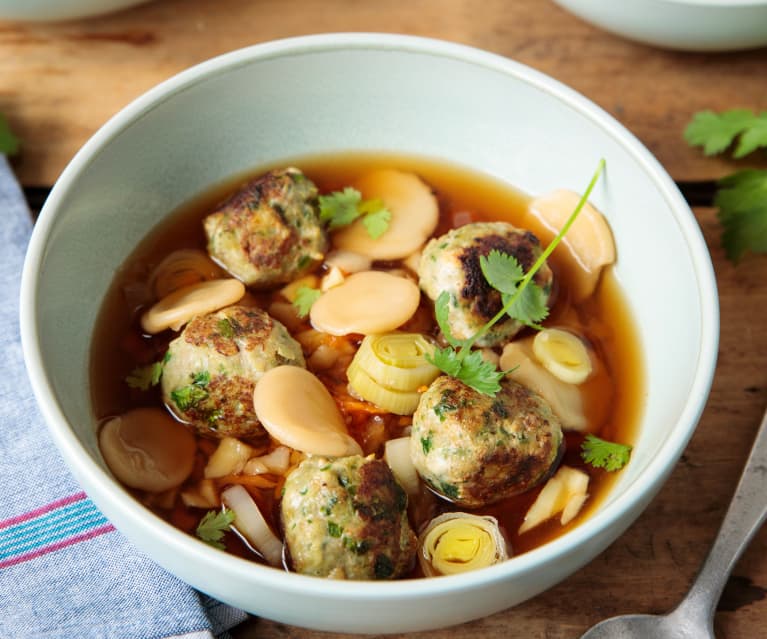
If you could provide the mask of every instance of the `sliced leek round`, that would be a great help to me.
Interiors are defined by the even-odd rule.
[[[347,370],[347,374],[351,391],[363,399],[394,414],[403,415],[411,415],[415,410],[422,395],[416,391],[404,391],[387,388],[373,380],[354,359]]]
[[[592,373],[592,363],[587,349],[582,340],[575,335],[567,331],[554,328],[548,328],[538,332],[533,341],[533,353],[542,365],[553,375],[562,381],[572,384],[579,384],[585,381]]]
[[[405,391],[413,391],[422,386],[430,384],[440,373],[439,369],[424,358],[433,352],[433,346],[419,333],[390,333],[381,335],[370,335],[365,337],[355,357],[357,364],[377,383],[390,389]]]
[[[486,567],[506,560],[509,555],[506,541],[495,518],[490,516],[481,516],[460,512],[452,512],[438,516],[431,521],[419,538],[419,562],[426,576],[458,574]]]

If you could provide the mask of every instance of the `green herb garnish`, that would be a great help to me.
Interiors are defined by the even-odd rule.
[[[297,289],[295,298],[292,304],[293,304],[299,317],[303,318],[308,315],[312,306],[321,295],[321,290],[312,288],[306,286],[302,286]]]
[[[203,541],[216,548],[223,550],[225,546],[221,541],[225,533],[229,529],[235,518],[234,512],[230,510],[216,511],[212,510],[205,514],[199,523],[196,529],[196,536]]]
[[[14,155],[18,152],[20,144],[18,139],[11,130],[6,118],[0,113],[0,153],[8,155]]]
[[[767,170],[750,169],[737,172],[718,181],[720,187],[715,197],[714,204],[719,208],[718,217],[723,227],[722,244],[729,259],[734,262],[738,261],[747,250],[756,253],[767,253]]]
[[[151,364],[134,368],[125,378],[126,384],[131,388],[139,389],[145,391],[159,383],[165,364],[170,360],[170,353],[168,350],[161,361]]]
[[[346,187],[341,191],[337,191],[319,197],[320,215],[320,221],[327,224],[329,230],[339,228],[350,224],[360,217],[370,237],[376,239],[388,230],[391,219],[391,214],[380,199],[362,200],[361,192],[351,187]]]
[[[602,468],[608,471],[613,472],[621,469],[629,462],[632,446],[607,441],[593,435],[589,434],[585,438],[581,445],[581,456],[583,461],[597,468]]]
[[[767,111],[757,115],[752,111],[747,109],[731,109],[718,114],[710,110],[696,113],[684,132],[685,139],[692,146],[702,146],[704,151],[705,155],[714,155],[723,152],[733,144],[738,137],[738,141],[733,152],[733,158],[742,158],[761,147],[767,147]]]
[[[736,172],[719,180],[717,193],[713,204],[719,209],[718,218],[723,228],[721,242],[728,258],[736,264],[745,252],[767,253],[767,170],[748,169]],[[734,145],[733,158],[741,158],[760,148],[767,148],[767,111],[757,115],[752,111],[744,109],[734,109],[717,114],[710,110],[697,113],[684,131],[684,137],[691,146],[702,146],[705,154],[710,155],[720,153]]]
[[[479,351],[471,351],[472,346],[480,339],[499,321],[507,315],[527,325],[535,327],[548,315],[544,291],[531,281],[570,228],[588,199],[605,165],[602,159],[573,212],[553,240],[541,254],[529,270],[525,274],[514,257],[497,251],[491,251],[489,255],[480,259],[480,265],[488,283],[501,293],[503,306],[500,311],[468,339],[462,340],[452,335],[448,321],[448,315],[451,297],[445,290],[438,297],[435,304],[435,317],[444,336],[450,346],[435,350],[432,355],[426,355],[426,359],[446,374],[459,380],[479,392],[493,396],[501,389],[500,381],[508,371],[498,371],[495,366],[484,359]]]
[[[210,375],[208,371],[201,371],[192,375],[192,383],[189,385],[170,392],[171,398],[176,405],[180,410],[185,411],[197,405],[198,403],[207,399],[208,393],[205,389],[210,381]]]
[[[218,333],[223,337],[230,339],[234,337],[235,333],[234,328],[231,322],[227,318],[223,318],[218,321],[217,325]]]

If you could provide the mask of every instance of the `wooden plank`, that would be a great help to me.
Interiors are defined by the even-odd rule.
[[[480,47],[517,60],[549,74],[579,90],[620,120],[649,147],[677,180],[706,179],[721,176],[735,165],[725,161],[708,159],[685,146],[680,134],[693,112],[705,108],[722,109],[735,106],[762,110],[767,102],[767,83],[758,80],[767,68],[767,50],[719,55],[672,53],[630,43],[597,30],[553,5],[536,0],[486,0],[480,8],[469,0],[385,0],[373,3],[350,0],[291,0],[289,10],[283,0],[218,0],[159,0],[106,17],[55,24],[24,24],[0,22],[0,111],[6,114],[25,145],[23,155],[13,164],[25,185],[51,184],[80,146],[114,113],[155,84],[196,63],[226,51],[276,38],[323,32],[348,31],[398,32],[439,38]]]

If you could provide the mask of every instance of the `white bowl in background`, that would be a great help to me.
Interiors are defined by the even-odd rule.
[[[381,34],[326,34],[267,43],[226,54],[188,70],[154,88],[121,111],[93,136],[65,169],[40,214],[28,252],[22,283],[22,336],[29,376],[51,433],[70,468],[95,503],[135,545],[181,579],[219,599],[265,617],[322,630],[381,633],[430,629],[478,618],[519,603],[556,584],[599,554],[635,520],[660,488],[690,439],[707,398],[715,365],[718,337],[717,291],[709,254],[693,215],[665,170],[627,130],[587,99],[550,78],[510,60],[472,48],[429,39]],[[157,221],[183,203],[234,174],[282,159],[351,150],[388,152],[438,158],[484,172],[536,195],[560,187],[583,190],[602,156],[608,166],[590,199],[608,216],[617,244],[616,277],[625,291],[638,327],[648,376],[644,413],[631,461],[598,511],[580,526],[548,544],[499,565],[464,575],[390,583],[323,580],[269,568],[217,551],[159,519],[130,496],[110,474],[99,452],[88,378],[90,340],[97,313],[116,269]]]
[[[36,21],[40,22],[55,21],[84,18],[105,14],[123,9],[149,1],[150,0],[0,0],[0,19],[19,21]]]
[[[644,43],[666,48],[691,51],[723,51],[749,49],[767,46],[767,0],[553,0],[558,4],[584,20],[613,33]]]

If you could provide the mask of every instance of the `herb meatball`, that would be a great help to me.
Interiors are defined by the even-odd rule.
[[[218,311],[194,317],[178,337],[169,344],[161,381],[164,402],[181,420],[190,424],[200,433],[217,437],[258,437],[266,435],[253,410],[253,393],[256,383],[267,370],[283,364],[306,366],[300,345],[290,335],[285,327],[261,309],[241,306],[231,306]]]
[[[264,288],[289,282],[309,271],[321,261],[327,248],[327,238],[319,220],[317,187],[295,167],[269,172],[249,182],[206,217],[203,223],[210,256],[247,285],[256,288]]]
[[[473,507],[487,505],[530,489],[547,477],[563,453],[563,436],[559,422],[549,406],[542,398],[526,387],[508,379],[501,381],[501,389],[494,397],[480,393],[451,377],[441,376],[435,380],[423,395],[413,418],[410,445],[411,457],[418,473],[433,490],[447,499],[462,506]]]
[[[419,266],[419,282],[421,289],[434,301],[443,291],[449,293],[450,299],[447,319],[452,333],[457,339],[468,339],[502,309],[501,294],[487,283],[480,266],[480,256],[486,256],[493,250],[512,255],[526,271],[530,269],[542,252],[538,238],[530,231],[522,230],[503,222],[467,224],[430,241],[424,248]],[[485,335],[475,343],[479,346],[496,346],[512,338],[523,327],[518,321],[510,318],[496,323]],[[548,301],[552,289],[553,273],[545,263],[535,274],[533,281],[542,288]]]
[[[358,580],[393,579],[407,575],[414,566],[417,540],[407,520],[407,497],[384,461],[358,456],[340,458],[310,457],[287,476],[281,506],[281,517],[289,561],[293,569],[300,573],[317,576]]]

